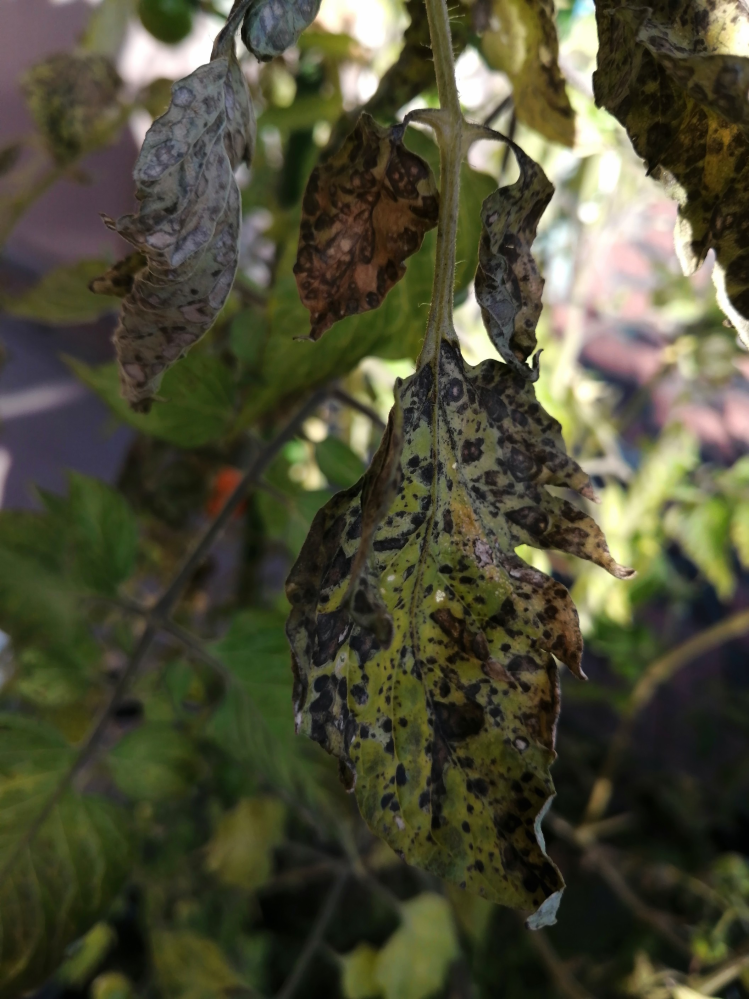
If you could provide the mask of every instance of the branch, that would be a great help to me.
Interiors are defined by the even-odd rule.
[[[455,277],[455,257],[459,208],[461,163],[464,155],[464,138],[465,123],[462,113],[456,84],[452,40],[446,0],[426,0],[436,79],[441,108],[437,111],[431,110],[413,112],[409,117],[431,126],[435,132],[440,151],[440,205],[432,298],[425,340],[419,360],[419,368],[438,358],[441,339],[457,340],[453,325],[453,308]]]
[[[292,999],[303,978],[309,964],[322,942],[325,933],[334,914],[347,879],[349,874],[348,869],[341,870],[330,891],[300,954],[290,974],[275,999]]]
[[[108,726],[110,715],[117,708],[143,663],[160,629],[175,629],[183,640],[185,634],[182,629],[167,620],[196,568],[202,561],[225,527],[247,492],[257,481],[287,441],[293,437],[306,419],[316,410],[327,394],[327,390],[319,390],[291,418],[275,438],[254,458],[242,479],[226,502],[218,515],[189,554],[172,582],[146,619],[146,627],[130,660],[117,682],[107,705],[103,710],[85,740],[71,766],[45,803],[37,817],[9,855],[0,872],[0,887],[4,883],[22,854],[33,842],[43,825],[75,778],[88,764],[96,752]]]
[[[361,402],[352,395],[340,387],[335,387],[331,393],[331,397],[336,399],[344,405],[359,412],[368,417],[375,427],[382,432],[384,432],[386,425],[377,412],[371,407]]]
[[[674,930],[667,915],[648,906],[630,887],[601,847],[592,843],[569,823],[558,815],[549,814],[548,821],[554,833],[566,842],[577,847],[581,852],[587,865],[602,878],[617,897],[633,914],[637,919],[649,926],[681,954],[690,959],[692,955],[690,947]]]
[[[660,686],[667,682],[683,667],[698,657],[730,640],[741,636],[749,630],[749,610],[741,610],[687,640],[648,666],[633,689],[618,728],[611,741],[603,764],[591,791],[584,817],[584,823],[594,822],[602,817],[608,807],[613,789],[613,777],[632,734],[637,717],[651,701]]]
[[[539,955],[559,993],[569,999],[592,999],[591,995],[571,974],[551,943],[544,930],[527,931],[527,937],[529,942]]]

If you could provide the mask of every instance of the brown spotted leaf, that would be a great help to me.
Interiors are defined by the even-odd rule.
[[[559,700],[556,656],[579,675],[582,644],[576,611],[565,587],[523,562],[514,551],[521,544],[552,548],[592,560],[623,579],[630,573],[613,562],[599,528],[582,509],[545,488],[564,487],[590,496],[589,478],[566,453],[559,426],[537,403],[531,381],[494,359],[471,368],[453,345],[443,341],[438,359],[398,386],[396,412],[402,411],[402,433],[387,432],[372,469],[356,486],[335,496],[318,514],[286,587],[292,610],[287,628],[295,663],[295,706],[298,728],[338,757],[368,825],[406,860],[496,902],[537,912],[537,925],[552,921],[564,881],[545,853],[539,831],[540,818],[554,791],[550,773]],[[366,624],[366,616],[350,612],[352,578],[366,549],[366,584],[392,618],[390,634],[377,636]],[[367,542],[368,525],[379,520],[382,491],[370,484],[397,463],[396,497]]]
[[[147,411],[164,373],[212,326],[231,289],[237,266],[241,215],[240,194],[233,172],[243,161],[249,163],[254,146],[255,120],[247,84],[235,56],[232,43],[228,51],[214,53],[212,61],[172,86],[172,101],[166,113],[154,122],[144,141],[134,172],[140,206],[137,214],[123,216],[111,225],[143,255],[148,265],[136,272],[124,301],[115,339],[124,396],[135,410]]]
[[[575,119],[558,62],[559,45],[554,16],[554,0],[491,0],[491,11],[481,41],[481,49],[489,65],[506,73],[512,83],[515,109],[518,119],[552,141],[568,146],[574,145]]]
[[[403,146],[404,125],[382,128],[367,114],[362,114],[356,127],[339,151],[312,172],[305,192],[298,253],[294,270],[301,299],[311,316],[311,337],[316,340],[339,319],[378,308],[388,292],[405,274],[405,259],[420,249],[425,233],[438,224],[438,192],[429,164]]]
[[[520,177],[514,184],[500,189],[486,199],[482,207],[483,232],[480,244],[478,268],[475,281],[476,296],[489,337],[502,358],[522,374],[535,380],[538,368],[530,369],[524,363],[536,348],[535,331],[542,308],[541,297],[544,283],[531,252],[538,222],[553,195],[553,187],[539,166],[513,143],[513,148],[520,170]]]
[[[136,251],[119,261],[102,274],[93,279],[89,284],[89,290],[95,294],[124,298],[131,292],[135,277],[147,264],[147,259],[145,255]]]
[[[645,160],[647,169],[680,204],[675,237],[676,249],[683,269],[688,275],[700,267],[711,247],[717,256],[714,276],[719,303],[745,342],[749,344],[749,99],[749,11],[743,0],[654,0],[647,6],[622,4],[615,0],[597,0],[597,18],[600,43],[594,89],[597,103],[610,111],[626,127],[636,152]]]

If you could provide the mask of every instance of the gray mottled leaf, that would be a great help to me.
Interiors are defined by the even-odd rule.
[[[146,257],[147,266],[137,273],[125,299],[115,337],[123,394],[134,409],[147,412],[163,375],[213,324],[231,289],[238,261],[238,244],[241,215],[240,194],[233,172],[242,161],[249,163],[254,146],[255,120],[248,87],[232,49],[173,85],[171,107],[148,131],[134,173],[140,205],[139,213],[108,223]]]
[[[248,50],[259,59],[265,61],[280,55],[288,48],[296,43],[297,39],[316,17],[322,0],[258,0],[249,10],[243,22],[241,36]]]
[[[476,295],[489,337],[502,358],[527,377],[537,378],[537,367],[532,372],[524,363],[536,347],[535,331],[542,308],[541,295],[544,283],[531,252],[538,222],[553,194],[553,187],[540,167],[517,147],[513,146],[520,170],[520,177],[514,184],[497,190],[484,201],[482,208],[483,227],[475,285]]]

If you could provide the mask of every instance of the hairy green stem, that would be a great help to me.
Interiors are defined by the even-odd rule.
[[[455,70],[448,12],[446,0],[426,0],[436,78],[441,107],[439,111],[420,111],[413,114],[411,119],[427,123],[434,129],[440,149],[440,205],[432,299],[425,341],[419,361],[420,367],[433,362],[438,355],[440,342],[444,338],[454,341],[453,310],[455,275],[455,260],[459,207],[461,165],[464,153],[464,123],[455,78]]]

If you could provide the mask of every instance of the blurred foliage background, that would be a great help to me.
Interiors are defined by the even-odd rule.
[[[576,119],[574,144],[523,98],[522,80],[499,40],[476,35],[465,6],[454,10],[460,92],[468,116],[495,123],[541,163],[557,189],[535,247],[546,281],[539,399],[562,424],[569,451],[593,477],[602,502],[594,509],[618,561],[638,569],[634,582],[623,584],[591,565],[528,549],[520,554],[571,587],[585,633],[587,684],[565,675],[554,777],[558,794],[544,825],[549,849],[569,883],[556,927],[531,934],[518,917],[407,867],[367,831],[322,750],[294,737],[283,581],[316,511],[334,491],[356,482],[376,448],[392,398],[393,381],[412,372],[426,320],[434,246],[432,233],[380,310],[340,321],[318,344],[299,341],[309,325],[292,274],[303,185],[322,150],[346,132],[362,104],[384,122],[436,101],[419,36],[419,0],[324,0],[319,19],[294,50],[266,64],[243,62],[259,115],[258,154],[241,180],[245,215],[241,268],[230,300],[210,334],[168,375],[150,415],[133,414],[119,397],[115,364],[68,363],[133,434],[118,480],[108,483],[71,471],[65,496],[39,490],[32,508],[0,512],[0,996],[199,999],[231,996],[533,999],[552,995],[673,999],[749,997],[749,361],[716,305],[708,267],[689,280],[681,276],[671,242],[676,209],[647,177],[620,125],[593,105],[596,22],[588,0],[559,3],[560,64]],[[168,101],[169,83],[204,59],[228,5],[220,0],[102,0],[76,48],[20,79],[37,129],[0,151],[0,231],[4,239],[36,199],[62,179],[84,181],[82,159],[131,130],[138,140]],[[111,329],[118,301],[90,295],[87,283],[113,261],[82,258],[20,284],[5,280],[0,304],[7,315],[56,329],[103,321]],[[456,315],[465,355],[474,363],[491,353],[473,294],[481,200],[518,170],[501,149],[477,146],[464,170]],[[242,476],[303,402],[310,406],[197,570],[143,663],[138,660],[147,613]],[[412,129],[407,142],[439,168],[431,138]],[[44,86],[59,93],[57,106],[38,98]]]

